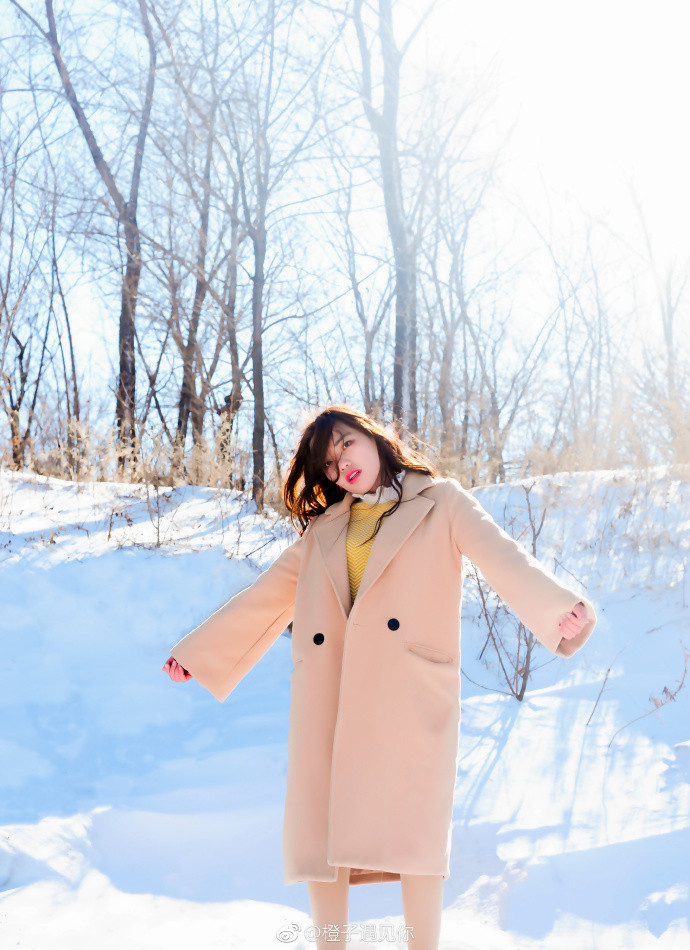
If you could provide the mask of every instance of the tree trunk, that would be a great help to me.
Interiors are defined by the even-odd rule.
[[[252,352],[253,390],[254,399],[252,496],[259,510],[263,510],[265,481],[264,438],[265,406],[264,401],[262,330],[262,307],[265,278],[264,269],[266,250],[266,231],[262,220],[253,230],[252,236],[255,267],[252,290],[252,307],[253,329]]]
[[[398,114],[401,54],[396,45],[393,33],[392,10],[391,0],[379,0],[379,35],[383,64],[383,101],[381,111],[376,111],[372,104],[371,54],[367,43],[361,14],[362,0],[356,0],[353,13],[362,62],[362,95],[365,113],[372,129],[377,136],[387,225],[392,244],[395,266],[396,325],[395,332],[393,417],[398,426],[405,426],[413,432],[417,431],[416,366],[416,248],[413,235],[405,213],[401,170],[399,158],[397,118]]]
[[[225,415],[227,421],[225,437],[229,446],[235,419],[243,402],[242,385],[243,375],[240,363],[236,321],[237,263],[239,247],[239,224],[238,215],[239,186],[235,185],[233,197],[231,233],[231,252],[226,283],[225,306],[224,311],[231,364],[231,392],[226,400],[227,408]],[[238,473],[233,472],[233,462],[227,455],[223,455],[223,460],[228,468],[229,483],[234,487],[239,487]]]
[[[126,269],[122,288],[119,327],[119,372],[116,396],[116,421],[118,437],[118,471],[136,468],[136,437],[135,422],[136,392],[135,387],[134,320],[141,266],[139,234],[135,214],[131,213],[128,206],[125,213]]]
[[[149,53],[148,75],[135,148],[130,186],[129,201],[125,200],[105,159],[72,83],[59,42],[52,0],[44,0],[49,29],[42,34],[49,44],[65,95],[88,147],[94,164],[110,195],[117,210],[119,222],[124,228],[126,251],[126,268],[122,285],[119,333],[119,375],[116,393],[116,422],[118,438],[117,468],[121,474],[129,462],[135,471],[138,452],[136,444],[135,419],[136,396],[135,383],[134,322],[141,266],[140,238],[136,215],[145,143],[147,137],[152,105],[156,70],[156,51],[145,0],[139,0],[139,8]]]
[[[193,483],[197,484],[199,479],[199,461],[198,457],[203,441],[203,401],[196,397],[196,378],[198,359],[198,331],[202,307],[208,287],[206,269],[211,188],[211,176],[215,127],[216,104],[214,101],[210,119],[202,183],[204,193],[200,213],[198,246],[197,250],[195,290],[191,316],[188,331],[187,341],[182,352],[183,364],[183,375],[178,408],[178,417],[175,446],[175,456],[176,470],[179,470],[184,454],[190,412],[192,412],[193,452],[195,459],[193,478]]]

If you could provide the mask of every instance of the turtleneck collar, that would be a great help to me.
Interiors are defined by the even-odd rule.
[[[397,500],[398,496],[393,486],[382,486],[377,489],[363,494],[352,493],[353,497],[356,498],[369,505],[373,505],[380,504],[384,502]],[[394,477],[401,485],[405,475],[405,468]]]

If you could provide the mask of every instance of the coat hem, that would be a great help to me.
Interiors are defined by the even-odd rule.
[[[429,872],[421,872],[417,870],[412,871],[369,868],[365,869],[355,868],[350,868],[350,885],[365,883],[390,882],[401,881],[401,874],[428,874]],[[450,874],[448,868],[443,872],[431,872],[435,876],[440,876],[445,880],[449,878]]]
[[[394,866],[389,865],[381,867],[373,866],[368,866],[364,868],[356,867],[349,863],[352,859],[343,859],[334,861],[329,858],[325,859],[328,868],[333,870],[333,876],[328,877],[324,874],[315,874],[311,876],[307,873],[301,876],[291,875],[285,875],[284,880],[285,885],[312,881],[333,883],[336,879],[339,867],[350,867],[350,884],[401,881],[401,874],[441,876],[445,880],[449,878],[450,872],[449,857],[447,857],[443,870],[425,871],[421,870],[417,867],[413,868],[402,867],[398,861],[393,862]]]
[[[383,883],[401,881],[401,874],[420,874],[426,872],[392,870],[388,868],[362,868],[350,867],[350,876],[349,881],[350,885],[369,883]],[[337,868],[347,866],[345,863],[334,863],[327,862],[336,872],[335,876],[331,878],[320,877],[292,876],[283,880],[286,886],[298,883],[321,882],[333,883],[337,878]],[[449,878],[449,869],[447,868],[443,873],[435,872],[445,880]]]
[[[350,868],[350,873],[349,884],[353,885],[365,883],[379,883],[400,881],[401,877],[399,872],[391,871],[384,869],[375,869],[369,868],[365,869],[357,868]]]

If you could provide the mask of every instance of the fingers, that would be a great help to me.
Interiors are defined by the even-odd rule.
[[[176,682],[181,682],[186,681],[192,678],[192,674],[183,667],[171,656],[166,662],[162,668],[162,671],[167,672],[172,680]]]
[[[191,674],[177,661],[173,659],[174,667],[174,679],[178,682],[182,682],[187,680],[191,678]]]
[[[580,631],[582,627],[575,627],[569,624],[565,623],[560,627],[560,631],[563,638],[569,640],[575,637]]]
[[[587,615],[585,606],[582,602],[578,602],[570,613],[563,615],[559,623],[559,629],[562,635],[566,639],[572,639],[580,633],[587,621]]]

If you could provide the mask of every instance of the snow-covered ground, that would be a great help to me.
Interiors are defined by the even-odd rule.
[[[263,518],[236,492],[187,487],[161,491],[116,483],[75,483],[5,470],[0,472],[0,916],[0,947],[33,950],[150,950],[313,947],[303,930],[310,923],[307,885],[283,885],[281,847],[289,694],[290,640],[283,635],[222,705],[194,681],[176,685],[161,670],[171,645],[263,570],[296,535],[276,517]],[[566,473],[475,492],[494,517],[528,545],[525,486],[534,511],[548,510],[536,547],[540,560],[586,591],[599,610],[599,625],[583,649],[566,661],[538,646],[529,690],[521,703],[507,693],[480,619],[475,581],[466,578],[462,647],[463,687],[461,756],[456,794],[450,879],[444,883],[443,950],[607,950],[690,947],[690,673],[673,701],[690,651],[688,552],[690,544],[690,479],[656,469],[645,472]],[[400,885],[390,882],[350,888],[351,947],[404,947],[386,936],[383,924],[403,924]],[[275,936],[280,929],[298,931],[293,942]]]

